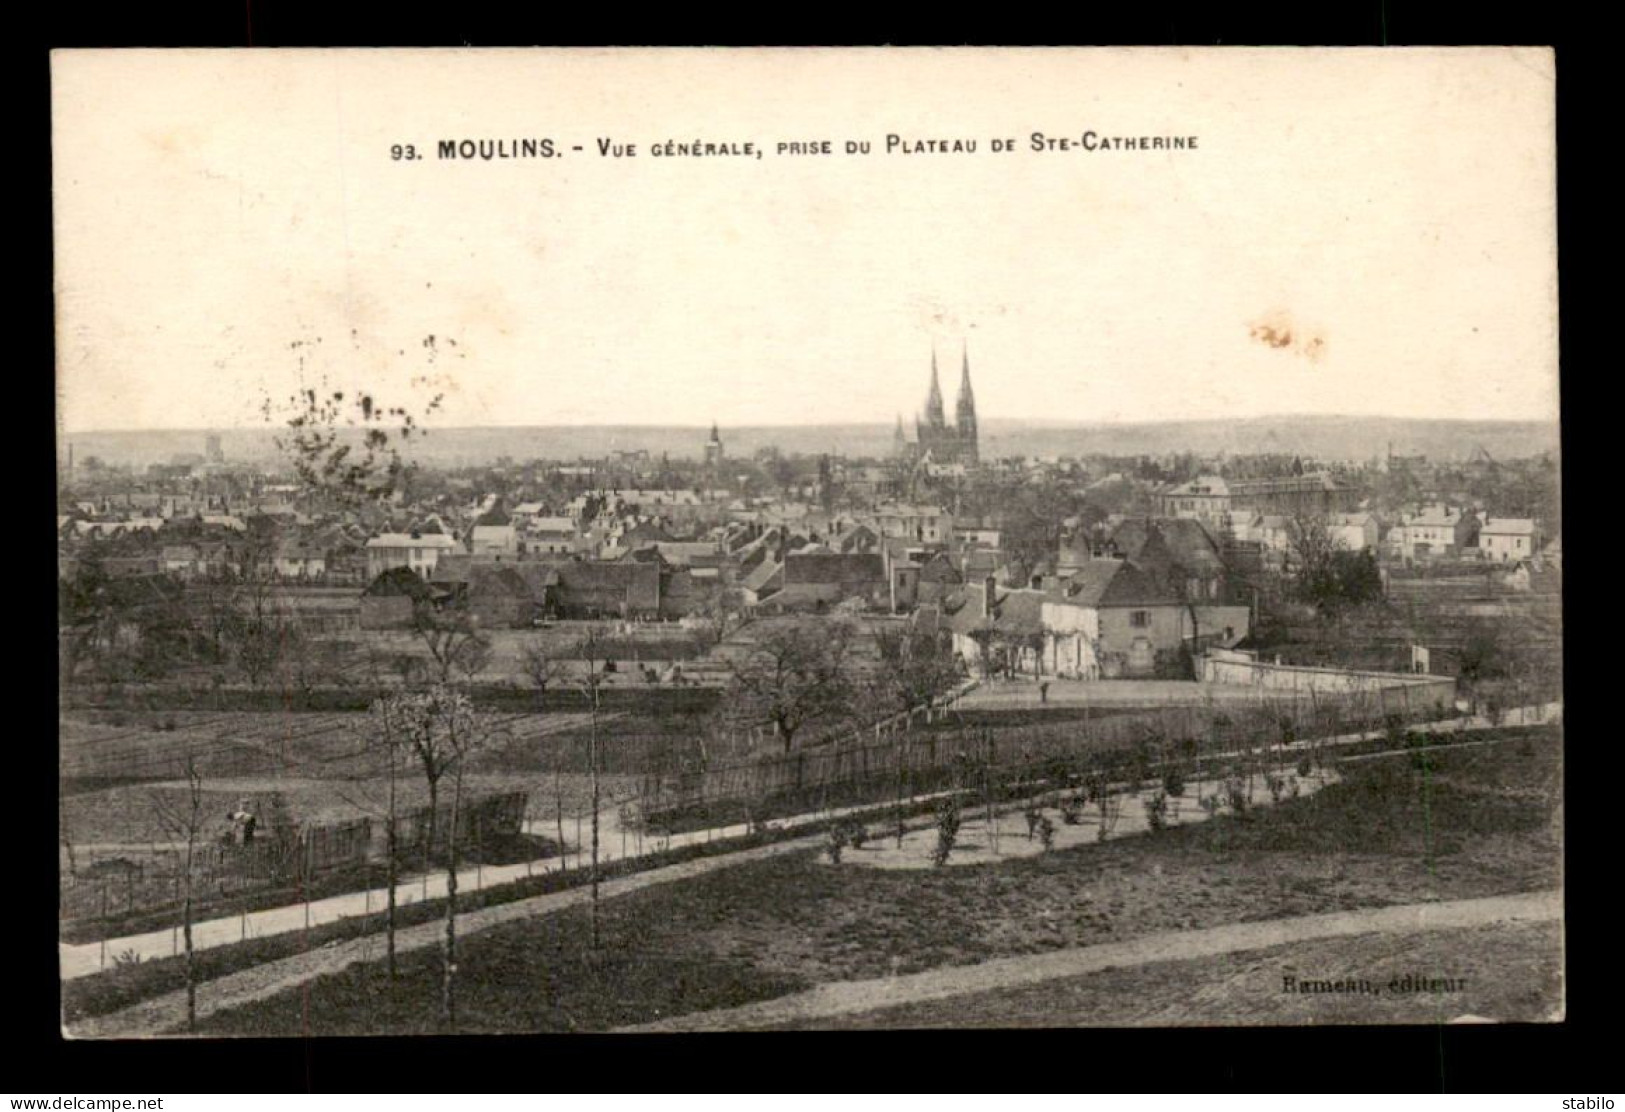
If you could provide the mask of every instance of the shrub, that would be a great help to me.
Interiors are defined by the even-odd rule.
[[[1077,825],[1081,823],[1086,800],[1082,793],[1064,797],[1061,803],[1061,811],[1063,822],[1069,825]]]
[[[1154,832],[1165,830],[1167,824],[1168,794],[1162,790],[1143,799],[1143,803],[1149,828]]]
[[[1300,759],[1297,764],[1296,770],[1299,777],[1307,778],[1312,774],[1313,766],[1311,759],[1307,756]]]
[[[141,955],[133,949],[126,949],[112,956],[112,964],[114,968],[121,968],[139,965],[142,960]]]
[[[854,820],[850,823],[848,836],[850,844],[854,849],[861,850],[866,842],[867,838],[867,830],[863,824]]]
[[[1182,797],[1185,789],[1185,782],[1183,772],[1177,768],[1168,770],[1163,779],[1163,792],[1168,796],[1176,798]]]
[[[1245,781],[1236,775],[1226,780],[1225,787],[1227,800],[1232,812],[1238,816],[1246,815],[1250,802]]]
[[[1027,827],[1027,835],[1029,842],[1034,838],[1044,817],[1037,805],[1031,803],[1024,809],[1024,816]]]
[[[933,865],[941,867],[945,865],[953,849],[960,827],[960,810],[957,796],[951,794],[940,801],[936,810],[937,841],[932,854]]]
[[[849,840],[849,832],[846,822],[834,822],[826,829],[827,839],[825,850],[832,864],[839,864],[841,860],[843,851]]]
[[[1044,766],[1044,776],[1051,784],[1059,786],[1071,784],[1072,778],[1072,770],[1069,762],[1064,757],[1055,757],[1047,761]]]
[[[1393,711],[1384,717],[1384,730],[1388,744],[1392,747],[1398,748],[1403,742],[1406,729],[1406,721],[1404,715]]]
[[[1108,790],[1107,780],[1103,772],[1096,771],[1091,773],[1086,780],[1086,786],[1087,798],[1089,802],[1097,803],[1104,799]]]

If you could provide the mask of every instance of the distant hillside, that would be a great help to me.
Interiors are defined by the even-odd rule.
[[[1480,446],[1497,458],[1512,458],[1559,450],[1559,427],[1540,422],[1510,422],[1290,416],[1245,419],[1113,424],[1076,424],[990,418],[981,422],[984,457],[1110,454],[1156,456],[1187,451],[1202,455],[1282,452],[1329,460],[1368,460],[1388,450],[1442,460],[1463,459]],[[562,426],[542,427],[436,429],[412,447],[413,457],[430,466],[479,465],[507,455],[515,460],[601,458],[614,451],[644,450],[676,459],[699,459],[709,428],[670,426]],[[790,455],[838,454],[855,457],[885,456],[893,449],[893,425],[877,424],[724,428],[720,431],[728,452],[739,458],[771,445]],[[208,430],[92,431],[69,436],[78,462],[94,455],[109,463],[146,465],[184,454],[202,454]],[[253,428],[218,431],[227,460],[261,462],[277,458],[272,430]]]

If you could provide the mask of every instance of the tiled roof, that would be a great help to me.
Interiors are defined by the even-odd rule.
[[[943,607],[947,615],[946,625],[956,633],[964,634],[990,629],[1004,636],[1019,636],[1043,632],[1042,607],[1046,600],[1053,601],[1052,597],[1039,590],[1000,588],[995,589],[992,618],[986,613],[984,589],[974,586],[953,593],[944,599]]]
[[[801,584],[835,584],[861,582],[885,582],[884,562],[880,555],[872,553],[831,553],[827,551],[798,551],[787,555],[784,566],[786,585]]]
[[[1063,599],[1078,605],[1097,608],[1177,604],[1179,600],[1169,592],[1160,588],[1149,574],[1133,562],[1125,560],[1100,559],[1091,560],[1077,568],[1063,589]]]
[[[456,540],[444,534],[426,534],[416,537],[402,533],[384,533],[367,541],[367,548],[378,548],[415,547],[441,549],[451,549],[457,547]]]
[[[743,589],[759,592],[765,587],[769,585],[775,577],[779,577],[782,583],[783,564],[770,560],[765,560],[742,580]]]

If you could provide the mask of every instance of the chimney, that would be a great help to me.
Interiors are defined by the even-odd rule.
[[[993,615],[996,599],[996,577],[990,574],[984,578],[984,615],[989,617]]]

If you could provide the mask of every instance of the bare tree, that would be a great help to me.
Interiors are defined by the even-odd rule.
[[[381,805],[373,798],[355,798],[341,790],[341,796],[354,805],[381,818],[385,824],[386,934],[387,975],[391,986],[397,981],[397,887],[399,880],[399,798],[398,785],[401,750],[410,727],[408,717],[411,713],[402,694],[396,693],[377,698],[369,709],[371,720],[365,743],[368,753],[384,758],[385,792]],[[361,783],[371,785],[377,769],[366,768]]]
[[[590,934],[591,952],[596,955],[599,948],[599,905],[600,791],[600,753],[599,722],[602,688],[604,684],[602,638],[596,629],[591,629],[575,646],[572,655],[585,666],[578,680],[579,689],[588,701],[590,712],[589,767],[591,806],[590,907]]]
[[[737,589],[730,588],[716,591],[705,600],[691,616],[691,622],[709,647],[720,644],[737,624],[743,605],[741,592]]]
[[[491,654],[490,640],[481,630],[476,616],[463,612],[441,612],[425,606],[415,608],[412,626],[413,631],[428,652],[437,681],[442,685],[452,683],[455,675],[460,673],[470,682],[489,662]]]
[[[526,645],[521,653],[520,670],[535,690],[538,715],[545,709],[545,696],[549,686],[567,676],[566,663],[562,656],[549,650],[545,643],[538,641]],[[555,758],[554,787],[558,847],[562,855],[566,843],[563,816],[563,792],[562,788],[563,760]]]
[[[449,1030],[456,1026],[457,869],[459,864],[459,832],[465,773],[471,756],[489,743],[493,733],[488,722],[477,713],[468,695],[440,684],[423,692],[404,693],[391,702],[392,732],[416,759],[430,793],[429,849],[434,846],[440,789],[447,775],[451,776],[452,801],[445,835],[447,895],[442,951],[441,1023]]]
[[[868,690],[882,712],[906,713],[914,710],[953,688],[960,675],[954,655],[941,640],[930,635],[909,630],[882,629],[874,633],[881,664],[869,673]]]
[[[77,876],[77,867],[72,832],[69,820],[65,794],[60,776],[59,779],[59,841],[66,855],[69,876]]]
[[[266,421],[284,426],[276,443],[291,463],[306,498],[331,508],[350,508],[384,503],[405,487],[413,468],[401,454],[404,443],[423,433],[418,416],[405,406],[389,405],[365,390],[347,394],[323,381],[282,399],[262,398],[261,409]],[[309,349],[322,341],[296,341],[302,373]],[[443,398],[437,395],[424,406],[423,416],[438,410]],[[424,342],[432,360],[437,346],[432,336]]]
[[[770,723],[785,752],[789,753],[800,730],[814,723],[845,717],[851,710],[852,677],[851,648],[855,630],[844,620],[800,620],[771,626],[760,634],[745,659],[733,665],[733,685],[729,701],[730,717],[747,725]]]
[[[182,928],[185,960],[184,969],[188,1030],[195,1030],[197,1021],[196,1001],[197,995],[193,932],[195,859],[205,825],[203,806],[203,779],[194,756],[188,753],[180,769],[185,781],[185,795],[179,803],[158,792],[151,796],[152,808],[159,824],[171,837],[182,842],[184,847],[180,863],[182,895]]]
[[[1289,519],[1287,527],[1289,570],[1300,597],[1320,609],[1329,610],[1335,608],[1339,593],[1336,555],[1343,547],[1322,514],[1300,511]]]

